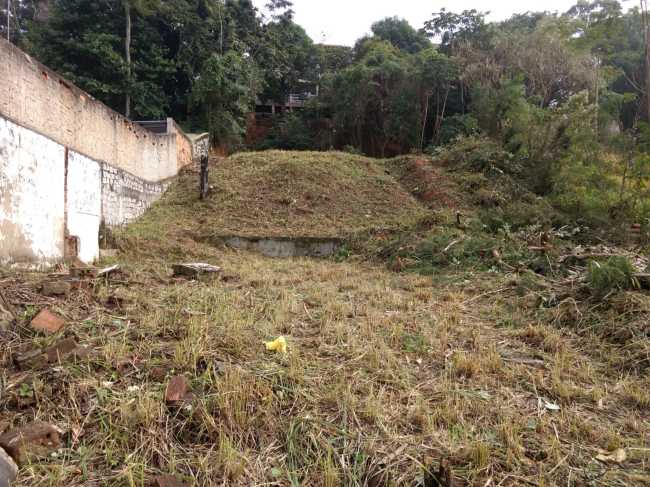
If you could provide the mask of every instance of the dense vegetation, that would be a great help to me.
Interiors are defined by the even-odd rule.
[[[13,3],[11,39],[106,103],[136,119],[174,116],[189,130],[211,130],[215,144],[232,149],[242,148],[247,116],[257,102],[283,103],[291,92],[299,92],[305,80],[319,85],[319,96],[310,100],[305,109],[275,115],[270,133],[253,148],[313,150],[341,149],[381,157],[424,151],[438,158],[472,149],[471,169],[490,177],[505,177],[533,195],[544,196],[566,215],[600,225],[643,220],[647,212],[647,187],[649,136],[647,17],[642,7],[624,11],[619,1],[582,1],[563,14],[545,12],[518,14],[503,22],[486,22],[484,13],[473,10],[457,14],[443,10],[432,15],[419,30],[397,17],[380,20],[352,47],[315,45],[294,19],[290,0],[271,0],[262,15],[249,0],[115,0],[96,2],[89,0],[21,0]]]

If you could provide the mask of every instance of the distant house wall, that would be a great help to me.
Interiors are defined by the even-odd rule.
[[[81,260],[89,262],[98,257],[98,232],[102,222],[111,225],[123,224],[141,215],[151,203],[161,196],[171,179],[184,166],[192,162],[193,147],[190,140],[172,119],[167,119],[167,133],[153,133],[120,115],[4,40],[0,42],[0,264],[24,262],[47,264],[61,259],[72,249]]]

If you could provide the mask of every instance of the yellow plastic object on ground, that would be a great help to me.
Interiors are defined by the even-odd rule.
[[[273,351],[283,353],[287,353],[287,344],[286,339],[282,336],[273,341],[265,342],[266,350],[269,351]]]

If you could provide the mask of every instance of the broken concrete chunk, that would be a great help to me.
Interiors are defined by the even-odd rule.
[[[73,357],[80,359],[88,358],[90,354],[87,348],[78,346],[76,342],[73,338],[66,338],[43,350],[39,349],[19,354],[15,357],[16,364],[22,369],[35,369],[43,367],[50,363],[55,363]]]
[[[182,401],[187,397],[188,393],[188,386],[186,378],[183,376],[173,376],[170,380],[166,388],[165,395],[165,400],[167,404],[176,404]]]
[[[56,426],[46,423],[37,421],[16,429],[11,430],[0,437],[0,445],[13,459],[19,465],[25,464],[31,458],[46,456],[55,450],[61,447],[61,443],[60,436],[63,432]]]
[[[18,467],[12,458],[6,453],[4,449],[0,447],[0,487],[10,487],[11,483],[16,479],[18,472]]]
[[[204,263],[188,263],[184,264],[177,264],[173,265],[173,271],[175,277],[181,276],[193,278],[197,278],[203,275],[215,275],[221,272],[223,270],[219,267]]]
[[[28,369],[35,369],[40,368],[44,366],[48,363],[48,357],[41,349],[37,350],[30,351],[16,355],[15,361],[19,368],[23,370]]]
[[[180,481],[175,477],[171,475],[161,475],[154,478],[155,487],[186,487],[186,484]]]
[[[41,293],[46,296],[59,296],[68,295],[70,292],[72,287],[70,283],[65,281],[47,281],[42,284]]]
[[[58,332],[65,324],[64,319],[47,309],[43,309],[31,320],[31,327],[36,330],[51,334]]]

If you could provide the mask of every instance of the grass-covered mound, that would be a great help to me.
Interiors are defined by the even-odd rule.
[[[183,239],[206,240],[223,235],[235,235],[255,237],[345,237],[359,232],[408,226],[426,215],[426,209],[390,175],[382,161],[340,152],[302,152],[268,151],[237,154],[226,159],[213,161],[210,168],[210,196],[205,202],[198,199],[198,175],[195,170],[186,171],[136,225],[127,230],[130,237],[146,237],[149,242],[158,239],[167,245],[174,241],[184,246],[191,243]]]

